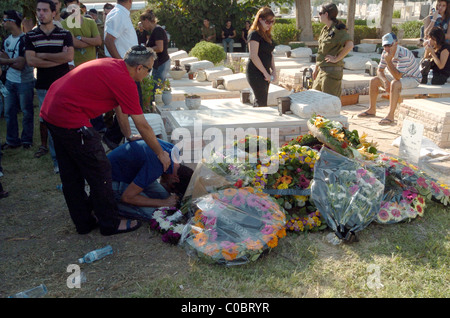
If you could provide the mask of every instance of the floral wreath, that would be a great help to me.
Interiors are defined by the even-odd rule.
[[[379,223],[385,224],[389,224],[401,222],[406,220],[415,218],[418,216],[422,217],[424,213],[425,206],[426,206],[424,197],[420,195],[409,190],[405,190],[402,194],[402,198],[400,200],[382,201],[380,210],[377,215],[376,220]]]
[[[161,238],[163,242],[174,244],[178,243],[181,237],[182,232],[186,222],[184,215],[175,207],[162,207],[155,211],[154,212],[152,218],[149,223],[151,229],[158,231],[162,234]]]
[[[202,197],[196,202],[197,210],[185,228],[180,244],[200,257],[210,262],[228,265],[237,265],[257,260],[264,253],[278,245],[278,240],[286,236],[285,226],[286,222],[285,213],[273,199],[267,194],[255,191],[251,186],[243,188],[228,188]],[[245,222],[248,226],[243,226]]]
[[[386,168],[387,181],[405,186],[414,188],[419,195],[427,199],[434,199],[446,206],[450,203],[450,185],[438,182],[419,169],[418,167],[405,161],[405,160],[392,157],[382,154],[377,160],[378,164]]]

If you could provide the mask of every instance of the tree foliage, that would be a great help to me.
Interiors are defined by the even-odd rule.
[[[233,25],[236,30],[239,38],[240,31],[244,26],[245,20],[252,20],[254,16],[260,7],[272,3],[278,4],[287,3],[292,3],[292,0],[284,1],[252,0],[243,1],[231,0],[153,0],[148,2],[150,2],[161,25],[165,25],[167,30],[171,36],[171,40],[174,41],[179,49],[190,51],[201,38],[201,28],[206,17],[210,20],[210,24],[215,26],[216,29],[217,41],[221,41],[221,32],[226,20],[231,19]]]

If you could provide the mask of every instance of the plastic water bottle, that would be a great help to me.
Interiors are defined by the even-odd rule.
[[[45,285],[43,284],[28,290],[20,292],[14,295],[9,297],[10,298],[35,298],[42,297],[47,294],[47,289]]]
[[[109,245],[105,247],[97,250],[92,251],[86,254],[83,258],[79,258],[79,263],[91,263],[104,257],[113,253],[112,247]]]
[[[428,74],[428,80],[427,85],[431,85],[433,76],[433,71],[431,68]]]

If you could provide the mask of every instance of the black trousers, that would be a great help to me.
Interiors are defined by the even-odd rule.
[[[81,134],[77,129],[68,129],[62,128],[46,123],[54,141],[55,150],[60,170],[60,176],[63,188],[63,192],[69,212],[78,233],[83,234],[90,232],[97,222],[92,213],[93,211],[97,218],[101,234],[106,235],[113,233],[118,228],[120,221],[117,206],[112,189],[112,179],[111,166],[101,143],[101,138],[99,133],[92,127],[88,128],[92,136],[86,137]],[[85,179],[90,187],[90,197],[85,193]]]
[[[254,74],[247,72],[246,76],[250,86],[252,88],[254,96],[254,100],[253,105],[255,107],[267,106],[268,94],[269,87],[270,83],[265,80],[264,77],[261,72],[257,71],[259,72]]]

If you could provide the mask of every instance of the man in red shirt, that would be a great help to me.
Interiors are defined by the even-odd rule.
[[[129,140],[143,139],[156,154],[166,171],[170,164],[169,154],[162,149],[152,129],[146,121],[139,103],[139,97],[136,83],[141,81],[150,73],[156,55],[152,50],[141,46],[134,46],[125,55],[123,60],[110,58],[93,60],[82,64],[52,84],[43,103],[40,115],[47,125],[54,140],[56,155],[58,160],[64,196],[72,219],[79,234],[86,234],[98,225],[102,235],[111,235],[135,230],[141,225],[138,221],[120,220],[112,189],[111,167],[101,143],[101,137],[91,125],[89,120],[114,109],[123,134]],[[128,114],[132,118],[140,135],[133,136],[128,122]],[[85,179],[90,187],[90,197],[84,192]]]

